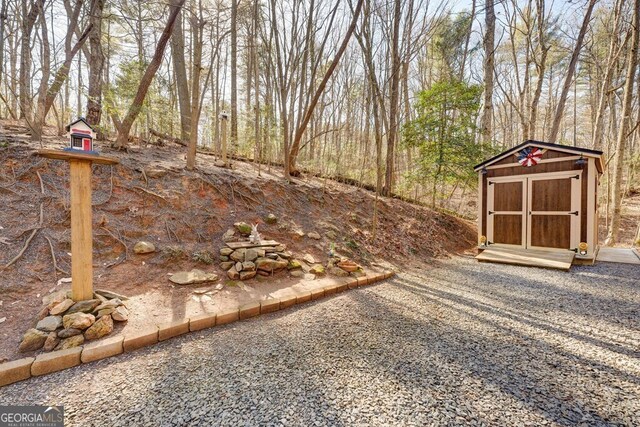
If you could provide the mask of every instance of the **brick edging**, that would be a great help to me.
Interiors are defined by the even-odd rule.
[[[365,276],[327,285],[321,288],[299,292],[295,295],[247,303],[236,308],[219,312],[208,313],[148,327],[142,330],[120,336],[106,337],[105,339],[70,349],[54,351],[7,362],[0,364],[0,387],[37,376],[51,373],[136,350],[181,335],[285,309],[297,304],[300,304],[387,279],[393,276],[395,272],[387,271],[382,273]]]

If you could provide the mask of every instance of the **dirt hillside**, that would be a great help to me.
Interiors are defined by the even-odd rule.
[[[166,289],[168,272],[196,267],[224,275],[216,260],[222,236],[236,222],[260,223],[259,230],[265,237],[285,243],[293,251],[325,259],[332,243],[337,252],[364,265],[385,262],[401,267],[417,259],[424,261],[467,250],[475,244],[475,234],[472,223],[395,199],[380,198],[378,204],[378,226],[374,237],[372,226],[375,195],[369,191],[328,180],[306,177],[289,184],[281,178],[281,169],[234,161],[232,169],[217,167],[215,156],[198,155],[198,171],[185,171],[184,148],[176,145],[134,147],[127,153],[117,152],[98,142],[99,152],[118,158],[121,162],[116,167],[93,165],[94,285],[126,294],[140,294],[149,289]],[[57,280],[70,276],[70,241],[69,168],[66,162],[44,159],[34,154],[39,145],[28,142],[27,130],[12,122],[0,122],[0,308],[0,318],[7,317],[0,327],[3,344],[0,348],[0,360],[6,347],[16,348],[20,338],[18,331],[24,331],[40,306],[40,298],[58,287]],[[140,257],[133,253],[133,245],[140,240],[152,241],[159,251],[152,256]],[[48,134],[42,148],[63,148],[67,139]],[[264,222],[268,214],[274,214],[278,220],[273,226]],[[308,238],[311,231],[320,234],[320,240]],[[8,269],[3,267],[21,255]],[[40,205],[43,213],[40,225]]]

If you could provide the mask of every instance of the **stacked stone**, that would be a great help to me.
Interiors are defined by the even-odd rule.
[[[286,250],[286,245],[280,244],[273,246],[235,249],[227,247],[220,249],[220,267],[227,272],[227,276],[233,280],[249,280],[257,275],[268,276],[279,271],[286,269],[289,265],[289,261],[292,257],[292,254]]]
[[[38,316],[35,327],[27,330],[19,347],[19,352],[28,352],[43,349],[47,351],[68,349],[82,345],[85,341],[98,339],[111,333],[114,328],[114,322],[127,322],[129,314],[121,299],[116,297],[110,299],[98,294],[94,294],[95,299],[75,302],[68,293],[64,292],[57,295],[43,307]]]

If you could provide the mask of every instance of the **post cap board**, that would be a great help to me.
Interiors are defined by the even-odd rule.
[[[52,159],[69,161],[74,160],[86,161],[99,164],[110,165],[118,164],[119,160],[115,158],[101,155],[84,153],[79,151],[66,151],[47,149],[37,149],[37,154],[43,157]]]

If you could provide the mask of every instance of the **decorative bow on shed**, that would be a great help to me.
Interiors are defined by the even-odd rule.
[[[516,154],[518,163],[523,166],[528,167],[536,165],[540,162],[541,158],[544,153],[544,151],[538,148],[532,147],[527,147],[520,151]]]

